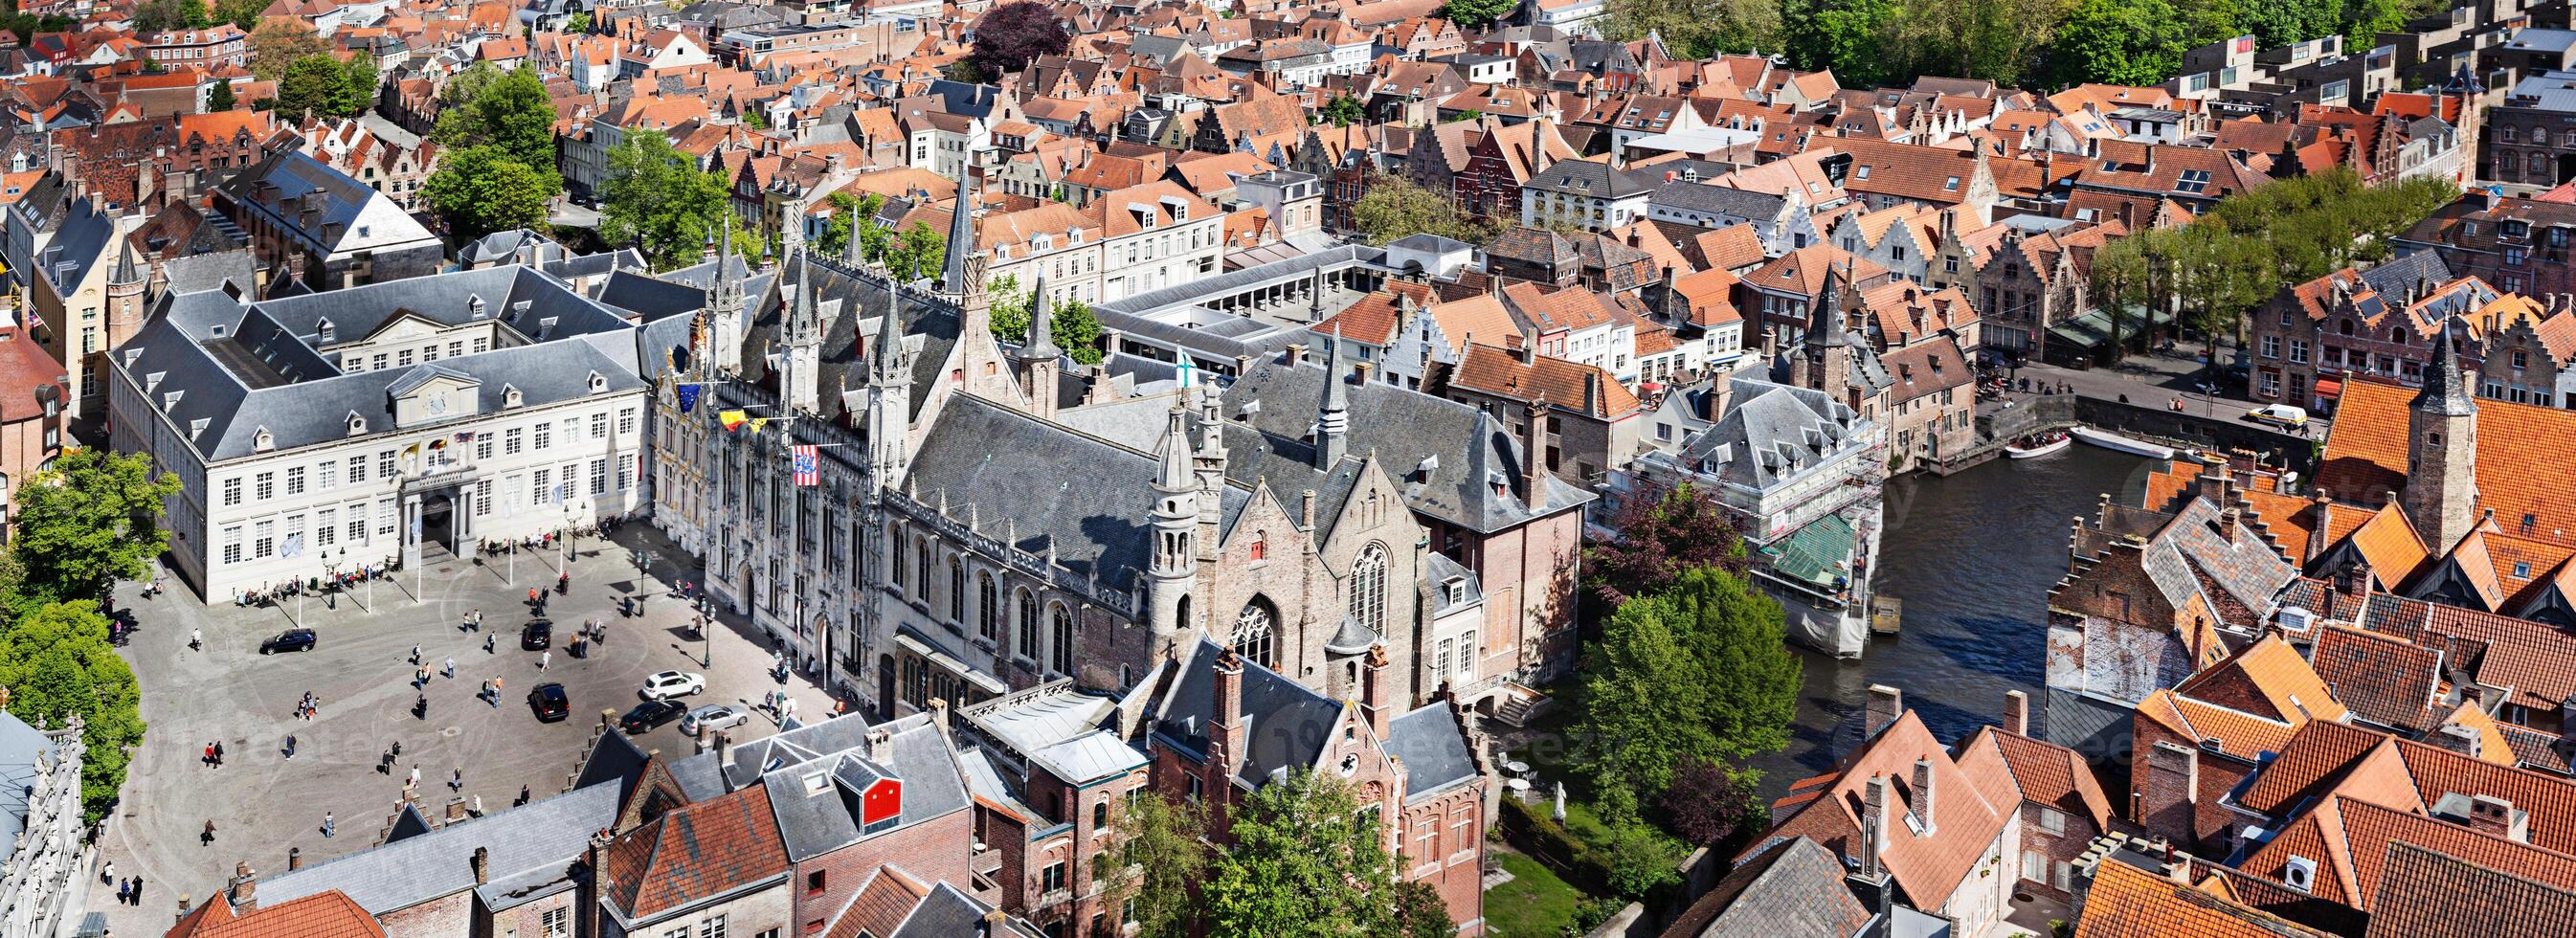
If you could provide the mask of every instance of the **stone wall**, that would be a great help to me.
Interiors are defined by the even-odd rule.
[[[2223,451],[2250,450],[2260,455],[2264,463],[2288,466],[2307,478],[2314,475],[2317,447],[2309,437],[2245,420],[2243,409],[2230,404],[2205,416],[2197,405],[2185,412],[2081,397],[2073,402],[2076,416],[2082,423],[2104,430]]]

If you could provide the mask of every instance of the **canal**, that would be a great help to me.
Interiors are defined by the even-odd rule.
[[[2060,453],[2027,461],[1998,460],[1945,478],[1916,473],[1887,484],[1886,525],[1878,565],[1877,590],[1904,601],[1901,635],[1874,639],[1861,659],[1839,660],[1800,649],[1805,677],[1797,719],[1787,749],[1751,761],[1764,775],[1760,789],[1765,799],[1779,796],[1791,782],[1824,771],[1858,742],[1860,714],[1870,684],[1896,686],[1938,739],[1955,744],[1981,724],[1999,722],[2004,694],[2017,688],[2031,695],[2034,736],[2042,719],[2046,593],[2066,572],[2071,520],[2092,510],[2102,493],[2133,503],[2143,488],[2149,460],[2080,444]]]

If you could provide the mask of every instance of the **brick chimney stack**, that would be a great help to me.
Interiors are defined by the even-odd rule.
[[[1881,854],[1888,822],[1887,781],[1884,776],[1874,775],[1865,782],[1859,864],[1856,874],[1861,878],[1875,882],[1884,876]]]
[[[1360,691],[1360,706],[1373,733],[1381,742],[1388,737],[1394,705],[1387,698],[1387,682],[1388,660],[1385,643],[1379,642],[1371,646],[1362,665],[1362,685]]]
[[[1864,740],[1873,739],[1896,721],[1903,711],[1902,694],[1897,688],[1881,685],[1871,685],[1868,689],[1869,697],[1865,709]]]
[[[2028,737],[2028,697],[2026,693],[2017,689],[2006,692],[2003,728],[2016,735]]]
[[[2197,843],[2195,816],[2197,800],[2197,749],[2158,740],[2149,750],[2149,770],[2139,798],[2137,821],[2153,834],[2187,846]]]
[[[237,863],[234,876],[229,880],[227,897],[236,914],[256,911],[257,905],[255,876],[245,860]]]
[[[1937,831],[1936,796],[1936,777],[1932,761],[1928,757],[1916,760],[1912,768],[1911,803],[1910,808],[1923,835],[1930,836]]]
[[[477,885],[489,884],[489,851],[487,846],[476,846],[469,860],[471,872]]]
[[[1212,797],[1218,786],[1231,779],[1243,760],[1248,729],[1242,709],[1243,660],[1234,649],[1224,649],[1214,663],[1212,686],[1212,715],[1208,731],[1209,746],[1207,770],[1214,776],[1206,781]]]

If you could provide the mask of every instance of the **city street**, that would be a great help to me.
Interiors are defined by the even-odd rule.
[[[124,652],[140,680],[148,736],[133,761],[121,804],[106,824],[101,851],[118,877],[143,875],[147,889],[140,907],[116,907],[112,888],[92,888],[89,908],[107,913],[115,935],[158,935],[171,924],[181,895],[202,903],[245,860],[264,877],[284,871],[290,846],[310,865],[373,845],[395,811],[414,765],[421,775],[415,802],[435,822],[457,796],[489,813],[507,811],[524,787],[538,799],[559,792],[581,761],[604,709],[621,715],[638,703],[641,680],[664,669],[706,673],[709,690],[684,702],[758,704],[766,693],[786,689],[806,720],[828,717],[832,702],[803,674],[775,681],[768,641],[727,615],[703,642],[675,584],[699,579],[698,567],[643,523],[579,543],[569,596],[553,596],[555,550],[521,550],[513,563],[452,558],[373,584],[373,612],[365,585],[331,603],[306,596],[300,613],[319,638],[314,651],[262,656],[260,642],[295,625],[296,600],[245,609],[220,596],[210,608],[182,589],[148,601],[122,589],[118,600],[142,625]],[[520,626],[530,618],[527,589],[546,585],[556,631],[548,667],[540,670],[540,653],[520,649]],[[550,681],[566,685],[571,715],[560,723],[538,723],[526,699],[531,688]],[[638,744],[676,759],[696,751],[675,720],[639,737]],[[581,659],[569,654],[570,635],[591,617],[608,622],[608,637]],[[425,718],[415,714],[413,646],[431,670]],[[743,740],[775,733],[776,721],[759,711],[733,734]],[[646,597],[642,619],[618,616],[620,598]],[[321,700],[315,719],[296,719],[297,703],[309,691]],[[203,765],[203,749],[218,740],[225,750],[221,768]],[[497,708],[477,697],[483,682],[503,681]],[[461,631],[464,616],[476,608],[485,614],[484,633]],[[650,578],[640,575],[634,560],[638,548],[654,554]],[[380,768],[386,749],[399,741],[402,755],[390,768]],[[203,651],[187,648],[191,628],[203,628]],[[335,815],[336,837],[322,836],[324,812]],[[216,825],[212,845],[200,843],[208,821]],[[287,734],[297,737],[292,760],[282,750]],[[450,779],[461,766],[464,783],[451,791]],[[456,675],[439,676],[451,657]]]
[[[2240,383],[2219,374],[2214,394],[2201,391],[2201,385],[2215,374],[2203,368],[2200,359],[2203,350],[2197,342],[2183,342],[2171,353],[2131,354],[2115,365],[2078,370],[2034,362],[2005,372],[2013,382],[2003,400],[1980,400],[1980,413],[2000,410],[2004,400],[2024,400],[2046,388],[2052,394],[2061,385],[2080,397],[2126,402],[2143,407],[2166,407],[2179,397],[2186,413],[2223,420],[2242,420],[2255,403]],[[2324,415],[2312,413],[2307,432],[2314,438],[2322,439],[2329,421]],[[2022,392],[2018,380],[2032,381],[2032,391]],[[2222,361],[2233,353],[2233,349],[2221,348]]]

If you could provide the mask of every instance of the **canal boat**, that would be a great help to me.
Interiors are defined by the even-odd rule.
[[[2177,454],[2175,449],[2084,426],[2076,426],[2070,432],[2073,437],[2088,443],[2117,451],[2159,459],[2171,459]]]
[[[2006,447],[2006,456],[2015,460],[2036,458],[2060,452],[2071,446],[2072,438],[2062,433],[2052,433],[2030,437]]]

